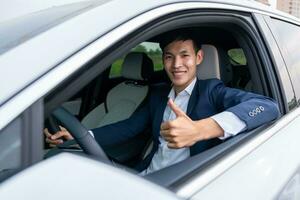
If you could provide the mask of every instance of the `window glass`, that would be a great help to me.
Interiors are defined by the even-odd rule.
[[[121,67],[123,63],[124,57],[126,56],[124,56],[118,59],[113,63],[111,67],[109,76],[110,78],[119,77],[121,76]]]
[[[231,64],[234,65],[246,65],[247,63],[247,61],[244,53],[242,49],[238,48],[234,49],[230,49],[228,52],[228,55],[230,59]]]
[[[162,59],[162,52],[159,46],[159,43],[149,42],[143,42],[132,49],[130,52],[143,52],[147,54],[152,60],[154,65],[154,71],[159,71],[163,69]],[[113,63],[111,68],[109,77],[111,78],[116,77],[120,77],[121,75],[121,67],[123,63],[125,56],[126,55],[124,55]]]
[[[297,98],[299,102],[300,94],[300,58],[299,54],[300,44],[300,26],[283,21],[271,18],[271,22],[273,22],[269,24],[274,36],[281,51],[283,56],[283,58],[288,68],[289,73],[292,80],[297,97]]]
[[[0,132],[0,180],[5,177],[6,174],[10,174],[14,171],[18,170],[21,166],[21,127],[22,123],[21,122],[21,118],[19,117],[11,123],[5,128]]]
[[[243,49],[239,48],[234,48],[236,49],[231,49],[227,52],[230,63],[232,68],[233,76],[231,82],[231,86],[237,88],[250,91],[253,91],[253,89],[250,82],[251,80],[251,78],[249,70],[247,66],[247,60],[245,55]]]
[[[93,8],[90,2],[82,3],[77,3],[67,4],[59,6],[53,6],[46,9],[40,10],[39,12],[35,12],[17,17],[13,19],[8,19],[1,22],[0,33],[1,31],[0,50],[0,54],[5,52],[17,45],[21,43],[26,41],[35,36],[68,19],[68,18],[81,13],[84,9],[85,10]],[[6,15],[2,16],[5,20]],[[101,1],[104,3],[109,0],[105,1]]]

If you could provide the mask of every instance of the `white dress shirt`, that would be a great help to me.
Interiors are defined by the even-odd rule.
[[[143,175],[148,174],[158,170],[174,164],[186,159],[190,156],[190,149],[188,148],[172,149],[168,148],[167,143],[160,135],[159,137],[160,144],[157,151],[154,155],[150,164],[147,169],[146,169],[139,174]],[[224,131],[224,136],[220,137],[220,139],[225,139],[229,137],[233,136],[240,132],[246,128],[246,124],[235,115],[233,113],[226,111],[215,115],[211,117],[219,124]],[[172,99],[179,108],[186,113],[189,100],[196,82],[196,77],[187,87],[176,96],[174,88],[172,88],[168,96],[168,97]],[[172,120],[176,119],[175,113],[171,110],[169,106],[167,105],[164,112],[163,117],[163,122]]]

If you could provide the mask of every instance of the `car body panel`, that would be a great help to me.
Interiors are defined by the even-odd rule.
[[[86,198],[123,199],[175,199],[179,196],[184,198],[203,199],[271,199],[290,181],[291,176],[299,171],[300,159],[293,157],[300,150],[297,144],[299,137],[296,132],[299,128],[299,109],[294,109],[292,113],[285,116],[243,146],[231,152],[213,165],[189,180],[188,184],[177,190],[177,196],[167,190],[131,174],[87,158],[70,154],[61,154],[24,170],[2,183],[0,189],[0,199],[24,198],[33,199],[67,198],[78,199]],[[215,1],[211,0],[193,1],[187,1],[155,0],[147,2],[143,1],[132,1],[129,6],[128,1],[116,0],[102,4],[96,1],[92,1],[88,9],[40,32],[36,35],[29,37],[0,55],[0,74],[4,74],[0,88],[0,131],[25,110],[48,93],[94,58],[121,40],[127,35],[153,20],[171,13],[184,10],[201,9],[216,9],[251,14],[256,13],[270,15],[275,15],[280,18],[285,18],[299,24],[299,20],[266,7],[247,1]],[[72,194],[63,190],[64,184],[69,184]],[[286,70],[282,64],[281,73],[285,74],[284,80],[290,81],[286,75]],[[263,184],[269,191],[263,191],[259,184]],[[281,56],[278,51],[269,54],[276,56]],[[26,193],[25,191],[32,191],[32,187],[37,193]],[[273,178],[274,174],[279,175]],[[123,8],[121,13],[119,8]],[[271,36],[270,31],[267,36]],[[274,40],[271,45],[275,45]],[[274,146],[279,148],[274,150]],[[55,177],[51,171],[55,172]]]
[[[25,170],[3,183],[0,188],[0,199],[38,199],[42,198],[46,200],[61,199],[71,199],[75,200],[90,199],[148,199],[155,199],[174,200],[179,199],[175,194],[148,181],[125,171],[115,168],[103,163],[81,156],[69,153],[62,153],[54,157],[48,159]]]
[[[205,186],[202,190],[195,194],[191,199],[264,199],[274,199],[278,198],[279,193],[288,181],[299,171],[300,163],[300,157],[295,157],[300,151],[300,144],[299,146],[300,136],[297,130],[300,130],[300,109],[298,108],[292,115],[286,116],[281,119],[276,126],[281,125],[275,133],[264,141],[264,142],[240,160],[230,168],[220,175],[213,181]],[[293,188],[294,191],[289,191],[292,193],[299,193],[299,184],[298,187]],[[266,131],[261,133],[263,137],[267,137],[270,132]],[[227,191],[225,192],[215,192],[213,191]]]

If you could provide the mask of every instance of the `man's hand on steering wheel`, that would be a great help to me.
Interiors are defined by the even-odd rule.
[[[70,140],[74,138],[80,147],[86,154],[109,161],[105,153],[95,139],[89,132],[89,131],[85,126],[81,124],[79,120],[65,109],[61,107],[58,107],[53,111],[51,115],[61,124],[67,129],[63,130],[57,131],[52,131],[57,133],[51,135],[48,130],[44,130],[46,137],[46,142],[50,144],[57,145],[64,141],[58,141],[62,139]],[[70,133],[72,133],[72,137],[71,135]]]
[[[73,137],[64,127],[60,126],[60,131],[57,132],[53,134],[50,133],[47,128],[44,129],[44,133],[46,138],[45,140],[47,144],[48,143],[50,147],[54,147],[58,145],[63,143],[65,139],[66,140],[70,140],[74,139]]]

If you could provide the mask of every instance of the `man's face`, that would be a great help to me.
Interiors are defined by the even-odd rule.
[[[173,84],[174,89],[177,94],[186,88],[192,81],[196,76],[196,66],[201,63],[203,57],[203,53],[200,49],[196,54],[195,52],[193,42],[192,40],[186,40],[184,41],[174,41],[166,46],[164,50],[163,59],[164,66],[167,73],[169,77]]]

